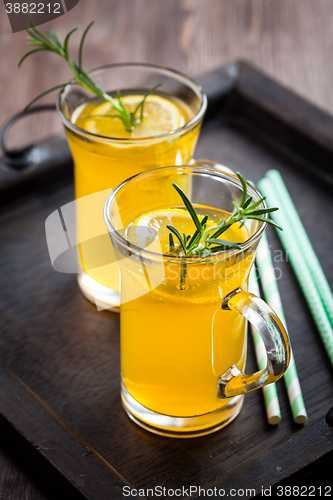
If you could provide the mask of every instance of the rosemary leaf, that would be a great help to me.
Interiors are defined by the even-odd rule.
[[[182,199],[196,227],[196,231],[191,238],[183,233],[183,238],[175,227],[171,226],[166,227],[177,236],[186,256],[196,256],[194,255],[206,256],[210,254],[229,249],[241,249],[241,242],[232,242],[218,238],[219,236],[229,229],[233,224],[238,223],[241,228],[249,220],[258,220],[272,225],[281,230],[282,229],[276,222],[269,218],[263,216],[279,209],[277,207],[267,208],[256,208],[264,202],[264,197],[253,203],[253,196],[247,196],[247,183],[241,174],[237,173],[243,189],[241,202],[239,205],[233,201],[234,211],[227,219],[221,219],[219,223],[206,229],[206,224],[208,220],[207,214],[201,222],[191,202],[181,188],[174,183],[171,183]]]
[[[158,88],[163,85],[160,83],[153,87],[145,94],[143,99],[137,106],[134,112],[134,114],[135,116],[139,109],[141,109],[140,116],[140,120],[142,121],[143,119],[144,105],[147,98],[150,95]]]
[[[63,45],[54,31],[50,29],[50,39],[36,28],[30,23],[31,27],[26,30],[28,34],[27,41],[29,45],[38,47],[26,53],[18,62],[20,67],[27,57],[37,52],[44,51],[50,51],[62,57],[68,64],[74,75],[76,82],[88,91],[105,100],[111,103],[113,109],[119,113],[118,115],[109,114],[109,118],[115,118],[116,116],[121,119],[126,130],[130,132],[142,123],[144,112],[144,107],[147,97],[162,84],[156,85],[146,93],[141,102],[138,104],[135,112],[128,112],[124,106],[119,95],[117,100],[102,90],[90,77],[82,68],[82,58],[83,46],[87,35],[94,22],[91,22],[84,31],[80,41],[78,57],[78,64],[70,59],[69,50],[69,42],[72,35],[78,28],[72,29],[65,37]],[[53,87],[37,96],[24,108],[27,109],[41,97],[58,88],[63,88],[66,84],[62,84]],[[136,117],[136,113],[140,111],[140,117]]]
[[[69,40],[71,36],[78,28],[74,28],[66,35],[64,43],[64,51],[66,59],[69,59],[68,46]]]
[[[86,36],[88,33],[88,32],[93,25],[94,23],[94,21],[92,21],[87,27],[84,32],[81,39],[79,49],[78,61],[78,65],[81,70],[82,67],[82,57],[83,47]]]
[[[178,230],[174,227],[170,225],[167,225],[167,227],[170,231],[174,233],[175,237],[176,236],[180,243],[183,249],[185,254],[186,254],[186,247],[183,240],[181,235]]]
[[[199,234],[200,236],[199,240],[200,242],[201,234],[198,230],[196,230],[192,237],[187,246],[187,248],[190,248],[198,236]],[[205,225],[208,219],[208,215],[205,215],[203,219],[201,221],[201,223],[200,223],[204,230],[205,226]]]
[[[215,253],[221,251],[227,250],[231,248],[230,246],[224,245],[217,245],[217,246],[210,248],[211,253]]]
[[[173,186],[177,191],[180,195],[198,231],[199,231],[201,235],[203,231],[201,224],[194,208],[192,204],[184,192],[177,184],[173,183],[172,184]]]
[[[250,211],[252,212],[247,213],[247,216],[251,216],[252,214],[256,215],[260,215],[268,213],[271,213],[278,210],[278,207],[272,207],[274,208],[259,209],[255,210],[255,212]]]
[[[224,232],[232,226],[232,224],[236,222],[237,221],[233,221],[233,220],[228,223],[224,219],[224,224],[210,237],[215,238],[217,238]]]
[[[56,45],[52,42],[41,32],[36,28],[33,25],[31,21],[31,28],[26,30],[30,36],[37,39],[37,40],[40,39],[48,46],[52,47],[52,46],[56,47]]]
[[[66,84],[65,82],[65,84],[61,84],[51,88],[43,92],[37,96],[32,100],[28,103],[24,109],[24,111],[27,111],[37,100],[51,92],[57,89],[63,88]]]
[[[51,36],[56,44],[61,50],[62,46],[62,45],[56,33],[52,30],[49,31],[49,32]]]
[[[195,239],[192,241],[191,245],[189,244],[187,249],[188,249],[189,252],[196,248],[200,242],[201,238],[201,234],[198,232]]]
[[[238,172],[237,171],[237,175],[239,179],[241,182],[243,189],[242,200],[240,204],[240,205],[242,208],[247,199],[247,185],[245,180],[243,176]]]
[[[231,242],[227,240],[217,239],[213,238],[209,238],[206,240],[208,244],[212,244],[223,245],[227,246],[231,248],[235,248],[240,249],[241,247],[241,245],[240,244],[235,242]]]
[[[175,245],[172,233],[169,233],[169,247],[170,251],[172,251]]]
[[[186,288],[187,267],[187,266],[186,262],[182,259],[181,262],[181,273],[180,286],[180,290],[185,290]]]
[[[38,52],[46,50],[43,48],[39,48],[41,49],[35,49],[25,54],[20,60],[18,64],[18,67],[20,67],[26,58],[32,54]]]
[[[242,208],[244,209],[248,208],[251,203],[253,199],[253,198],[251,195],[246,201],[243,206]]]
[[[266,198],[264,197],[262,198],[256,202],[249,206],[247,210],[251,211],[255,209],[259,206],[264,202]]]
[[[251,215],[251,219],[257,220],[268,223],[277,228],[280,230],[283,230],[283,228],[276,223],[276,222],[269,218],[266,219],[266,218],[259,216]]]

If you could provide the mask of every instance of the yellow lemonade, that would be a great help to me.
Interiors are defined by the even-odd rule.
[[[204,414],[218,410],[228,404],[228,400],[218,399],[218,380],[220,375],[234,364],[243,372],[246,360],[246,329],[245,320],[239,313],[221,310],[222,298],[238,287],[246,288],[248,276],[253,260],[253,252],[241,254],[237,259],[231,252],[230,257],[216,255],[191,263],[191,258],[186,259],[185,283],[181,283],[181,266],[178,259],[173,259],[169,251],[169,230],[166,226],[170,223],[182,233],[194,235],[195,226],[188,212],[181,208],[175,207],[171,209],[161,209],[141,215],[126,228],[125,237],[132,243],[138,245],[139,229],[148,227],[155,232],[156,237],[147,248],[150,252],[163,254],[163,269],[151,258],[146,257],[144,264],[142,260],[128,259],[120,260],[122,281],[121,340],[121,362],[122,380],[129,394],[139,403],[153,412],[171,416],[184,417]],[[208,214],[208,228],[231,215],[225,212],[200,206],[195,206],[200,219]],[[242,243],[250,237],[247,228],[235,224],[222,235],[223,239]]]
[[[76,209],[77,228],[80,256],[83,269],[88,275],[99,283],[114,290],[119,290],[119,276],[112,246],[103,219],[103,208],[106,198],[113,188],[126,179],[142,171],[162,166],[184,164],[192,157],[200,129],[200,124],[181,132],[181,129],[194,117],[194,112],[184,103],[169,96],[153,94],[147,98],[144,109],[143,123],[132,132],[127,132],[121,120],[114,115],[109,103],[96,98],[75,108],[71,118],[72,123],[89,134],[84,139],[72,130],[66,129],[67,136],[74,161]],[[134,93],[130,95],[122,95],[122,101],[128,112],[133,112],[143,97],[142,93]],[[179,129],[181,133],[171,133]]]

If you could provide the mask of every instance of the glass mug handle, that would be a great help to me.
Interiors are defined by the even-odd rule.
[[[218,386],[218,398],[227,398],[237,396],[251,391],[260,388],[277,380],[284,374],[288,367],[290,359],[290,347],[288,335],[281,321],[272,309],[260,298],[244,290],[237,288],[223,299],[222,310],[229,310],[238,312],[243,316],[255,327],[264,343],[267,355],[267,364],[266,368],[251,375],[247,375],[241,371],[234,365],[229,368],[219,377]]]

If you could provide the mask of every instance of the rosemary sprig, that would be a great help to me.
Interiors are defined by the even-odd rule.
[[[172,184],[181,197],[196,227],[195,234],[186,236],[183,232],[183,237],[173,225],[167,225],[167,228],[171,231],[169,235],[170,252],[173,253],[178,250],[179,255],[183,257],[196,255],[204,257],[217,252],[230,249],[241,249],[241,243],[232,242],[219,238],[222,234],[234,224],[237,223],[244,225],[248,219],[253,219],[269,223],[281,230],[283,229],[272,220],[263,216],[279,209],[277,207],[260,209],[256,208],[265,200],[265,196],[253,203],[253,197],[248,196],[247,185],[245,180],[241,174],[237,173],[243,189],[241,203],[238,205],[233,201],[234,208],[233,213],[226,219],[221,219],[219,223],[209,228],[205,228],[208,218],[207,214],[200,222],[198,216],[191,202],[181,188],[173,182]],[[176,237],[181,245],[176,248],[172,234]]]
[[[120,92],[118,90],[116,99],[113,98],[99,87],[82,68],[82,57],[84,41],[90,29],[94,23],[94,21],[87,26],[82,36],[79,47],[78,60],[77,64],[70,58],[69,51],[69,41],[71,36],[78,28],[71,30],[66,36],[62,45],[56,33],[51,29],[49,38],[42,33],[31,24],[31,28],[26,30],[29,36],[27,39],[28,45],[37,47],[24,55],[19,62],[18,66],[20,67],[27,57],[35,53],[43,51],[50,51],[60,56],[66,61],[73,73],[76,82],[90,92],[103,99],[111,104],[111,109],[115,111],[115,114],[103,115],[112,118],[116,117],[121,119],[126,130],[130,132],[142,123],[144,116],[144,107],[147,97],[158,88],[161,84],[156,85],[145,94],[142,100],[137,106],[134,112],[128,112],[124,106],[121,100]],[[39,99],[54,90],[63,88],[69,83],[66,82],[55,86],[43,92],[30,101],[25,108],[26,110]]]

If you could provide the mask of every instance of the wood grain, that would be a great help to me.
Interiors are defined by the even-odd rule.
[[[0,362],[0,378],[2,390],[0,406],[0,414],[1,442],[9,451],[13,446],[20,450],[19,454],[16,458],[44,487],[48,492],[56,500],[60,497],[66,500],[105,500],[111,492],[114,500],[123,498],[122,487],[128,483],[93,449],[62,420],[22,381],[4,365]]]
[[[331,91],[333,72],[331,57],[333,46],[332,30],[333,4],[330,0],[293,0],[132,0],[125,2],[117,0],[80,0],[80,4],[63,17],[42,26],[42,30],[55,29],[62,38],[72,28],[76,26],[82,31],[93,18],[96,23],[86,45],[84,60],[85,67],[89,68],[112,62],[141,61],[170,66],[197,77],[230,61],[241,58],[251,61],[259,68],[308,99],[325,109],[333,112],[333,95]],[[59,82],[67,81],[71,75],[64,62],[55,56],[47,54],[35,54],[18,70],[17,63],[26,50],[25,33],[10,34],[8,22],[1,2],[0,11],[0,38],[1,56],[0,61],[2,101],[0,123],[23,107],[35,95]],[[51,126],[49,118],[47,132],[59,124],[55,116]],[[73,39],[73,55],[77,49],[79,36]],[[41,134],[45,126],[35,124],[36,133]],[[55,100],[55,95],[47,98],[48,103]],[[21,136],[28,134],[28,130],[22,130]]]

